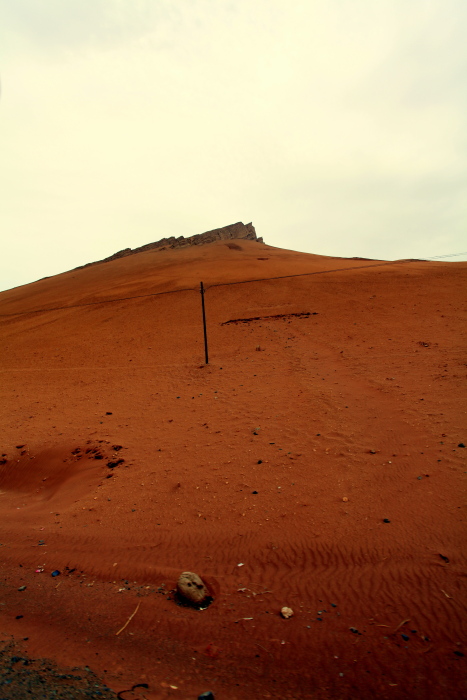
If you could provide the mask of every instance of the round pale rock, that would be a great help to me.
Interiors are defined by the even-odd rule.
[[[293,614],[294,614],[292,609],[288,607],[282,607],[280,614],[285,619],[287,619],[293,616]]]
[[[183,572],[180,576],[177,583],[177,589],[180,595],[181,595],[186,599],[195,604],[201,603],[208,595],[208,591],[203,581],[196,573],[190,572]]]

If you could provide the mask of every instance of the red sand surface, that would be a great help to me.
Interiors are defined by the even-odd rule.
[[[124,698],[191,698],[212,689],[217,700],[241,698],[465,698],[465,517],[461,510],[467,439],[465,391],[465,299],[467,264],[417,261],[388,263],[322,257],[283,250],[248,241],[219,242],[197,248],[145,253],[52,277],[0,294],[2,451],[0,486],[2,572],[0,618],[2,639],[12,634],[30,656],[50,657],[64,665],[88,665],[117,692],[137,683],[149,684]],[[210,586],[216,601],[203,612],[178,606],[170,593],[181,571],[197,571]],[[204,281],[211,364],[205,367],[199,281]],[[209,287],[217,283],[314,272],[309,276]],[[181,292],[96,304],[92,302],[187,288]],[[292,607],[295,616],[286,621],[278,615],[282,606]],[[74,308],[49,311],[36,310],[67,305]],[[140,604],[126,629],[116,634]],[[106,463],[125,460],[111,469]]]

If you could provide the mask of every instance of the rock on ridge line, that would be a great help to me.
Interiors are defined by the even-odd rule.
[[[212,230],[186,238],[184,236],[164,238],[156,242],[150,243],[134,249],[128,248],[117,252],[109,257],[102,260],[86,264],[74,269],[81,269],[88,266],[110,261],[138,253],[156,249],[161,250],[172,249],[211,243],[218,240],[241,239],[253,240],[262,243],[263,239],[257,237],[255,229],[251,222],[245,225],[241,222],[237,222],[217,229]]]

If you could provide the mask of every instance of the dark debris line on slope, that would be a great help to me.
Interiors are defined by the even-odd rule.
[[[221,325],[233,324],[242,323],[247,323],[253,321],[272,319],[285,319],[294,317],[303,318],[307,318],[312,315],[318,315],[318,312],[302,312],[298,313],[293,313],[270,315],[266,316],[246,318],[234,319],[221,323]]]

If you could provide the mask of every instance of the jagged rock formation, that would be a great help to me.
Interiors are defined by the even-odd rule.
[[[184,236],[164,238],[156,242],[150,243],[134,249],[128,248],[117,252],[109,257],[80,267],[83,267],[113,260],[130,255],[155,249],[162,250],[186,247],[196,245],[201,245],[214,242],[218,240],[239,239],[244,239],[253,240],[262,243],[263,239],[257,237],[255,229],[252,223],[244,224],[241,221],[227,226],[209,231],[186,238]]]

